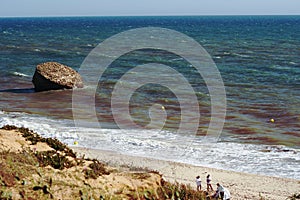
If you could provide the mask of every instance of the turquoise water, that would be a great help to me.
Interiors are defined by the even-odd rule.
[[[163,159],[182,161],[173,154],[173,148],[180,148],[191,153],[189,158],[183,159],[192,164],[202,164],[215,167],[243,171],[276,175],[276,169],[283,168],[281,176],[299,178],[299,170],[300,112],[300,16],[192,16],[185,17],[88,17],[56,18],[0,18],[0,107],[2,111],[0,121],[2,125],[7,123],[28,126],[43,133],[47,136],[55,136],[70,144],[76,139],[84,146],[120,151],[124,153],[151,156],[156,155],[152,151],[160,150],[168,152]],[[158,27],[167,28],[181,32],[194,39],[205,48],[216,64],[224,81],[227,98],[227,115],[223,131],[218,143],[227,154],[215,160],[212,159],[206,163],[197,162],[197,158],[201,157],[201,152],[207,148],[197,143],[206,132],[210,118],[210,102],[209,93],[203,80],[185,60],[168,52],[150,49],[134,51],[122,56],[113,62],[99,83],[96,98],[96,108],[99,122],[107,134],[101,139],[93,129],[83,136],[75,131],[72,119],[72,91],[54,91],[35,93],[31,81],[36,64],[49,61],[57,61],[79,70],[82,63],[91,50],[106,39],[120,32],[140,27]],[[135,92],[131,99],[130,110],[133,120],[138,124],[145,127],[149,122],[148,110],[153,103],[163,104],[168,115],[163,133],[152,132],[134,136],[129,133],[118,132],[110,107],[113,88],[123,74],[138,65],[155,62],[171,66],[185,76],[194,89],[199,101],[201,118],[197,135],[175,135],[180,119],[180,105],[174,94],[166,88],[159,85],[146,85]],[[246,154],[236,158],[231,151],[236,147],[236,151],[242,151]],[[173,144],[157,144],[162,138]],[[237,162],[243,156],[242,162],[248,162],[248,168]],[[261,167],[260,162],[272,166],[268,169]],[[264,159],[254,163],[258,157],[271,159]],[[34,123],[41,119],[46,120],[41,123]],[[269,119],[274,119],[276,123],[271,123]],[[42,123],[51,124],[48,127]],[[228,164],[229,159],[232,164]]]

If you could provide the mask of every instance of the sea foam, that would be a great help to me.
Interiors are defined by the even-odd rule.
[[[11,113],[0,111],[0,127],[7,124],[22,127],[26,127],[35,131],[45,137],[54,137],[71,146],[76,141],[82,147],[104,150],[115,151],[123,154],[153,158],[178,162],[221,169],[274,176],[289,178],[300,179],[299,166],[300,162],[299,149],[288,148],[284,146],[268,145],[243,144],[232,142],[226,142],[221,139],[218,143],[208,141],[202,137],[186,134],[177,134],[169,131],[153,130],[138,130],[100,129],[81,127],[74,127],[73,120],[63,120],[53,119],[36,115],[31,115],[24,113]]]

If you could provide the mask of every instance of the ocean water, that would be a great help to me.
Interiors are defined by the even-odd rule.
[[[47,137],[56,137],[71,146],[77,140],[80,146],[120,152],[126,154],[156,158],[237,171],[300,179],[300,16],[187,16],[185,17],[91,17],[37,18],[0,18],[0,126],[7,124],[28,127]],[[37,64],[50,61],[56,61],[67,65],[79,71],[86,57],[97,45],[114,35],[124,31],[144,27],[158,27],[171,29],[187,35],[199,43],[211,56],[221,74],[225,86],[227,103],[227,115],[222,133],[217,142],[204,139],[207,131],[211,115],[210,94],[203,79],[188,62],[179,56],[162,50],[146,49],[132,51],[115,60],[101,78],[98,84],[95,96],[96,122],[87,115],[81,119],[88,127],[78,126],[74,121],[72,111],[72,90],[34,92],[31,80]],[[198,100],[201,115],[197,132],[178,133],[182,109],[176,95],[166,87],[156,84],[147,84],[137,89],[130,99],[130,115],[135,123],[144,127],[151,122],[149,110],[154,103],[163,107],[167,116],[163,129],[136,129],[129,124],[125,129],[119,127],[112,114],[111,103],[114,88],[122,76],[135,67],[146,63],[158,63],[170,66],[184,76],[193,88]],[[77,89],[88,96],[93,90],[87,81],[84,89]],[[134,83],[132,82],[121,82],[128,88]],[[101,129],[94,127],[95,123],[101,125]],[[154,68],[153,74],[149,73],[149,77],[156,76]],[[121,116],[123,111],[117,109]],[[274,118],[275,124],[269,121]],[[89,102],[88,98],[82,104]]]

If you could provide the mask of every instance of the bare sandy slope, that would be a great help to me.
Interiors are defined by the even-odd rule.
[[[96,158],[111,165],[119,167],[126,165],[139,168],[146,168],[158,171],[163,174],[165,179],[168,181],[175,181],[187,184],[195,185],[195,176],[200,175],[202,182],[202,187],[206,190],[206,183],[205,181],[207,173],[211,175],[213,186],[215,190],[217,181],[230,190],[233,199],[243,200],[250,199],[252,200],[261,199],[260,195],[265,198],[271,200],[285,200],[287,197],[300,192],[300,180],[288,179],[243,173],[215,169],[204,167],[194,166],[185,164],[166,161],[124,155],[113,152],[96,150],[76,147],[72,147],[74,151],[78,152],[80,154],[84,154],[88,157],[92,158]]]

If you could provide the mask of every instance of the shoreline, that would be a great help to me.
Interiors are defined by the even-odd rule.
[[[94,129],[88,129],[80,128],[76,131],[72,124],[74,120],[64,120],[45,116],[35,115],[19,112],[0,112],[2,120],[1,125],[12,124],[18,126],[23,126],[42,134],[45,137],[55,137],[72,146],[76,140],[80,146],[92,148],[116,151],[130,155],[145,156],[151,158],[156,158],[195,165],[226,170],[234,170],[240,172],[251,173],[260,175],[273,176],[300,180],[299,161],[300,149],[279,144],[259,144],[248,142],[244,142],[233,139],[224,134],[224,139],[217,143],[209,142],[202,142],[202,136],[183,137],[177,136],[170,131],[159,135],[157,131],[133,132],[131,130],[125,131],[118,131],[118,129],[109,129],[102,131]],[[102,144],[97,144],[98,136]],[[145,136],[150,138],[145,140]],[[165,152],[163,155],[159,152]],[[181,154],[187,154],[182,157]]]
[[[60,143],[66,149],[70,149],[77,154],[71,153],[80,160],[85,160],[89,161],[96,159],[110,168],[116,169],[117,174],[111,176],[102,176],[98,177],[97,181],[93,180],[89,181],[90,185],[97,184],[92,187],[100,189],[104,185],[111,185],[111,190],[117,190],[124,185],[118,185],[119,181],[125,177],[117,178],[121,173],[133,171],[151,174],[157,175],[160,174],[161,179],[171,183],[176,182],[191,186],[193,190],[196,190],[195,178],[199,175],[202,180],[202,190],[206,191],[206,177],[209,173],[211,176],[213,189],[216,190],[216,184],[220,183],[230,191],[231,195],[231,199],[238,200],[285,200],[294,195],[298,195],[300,186],[300,180],[294,179],[282,178],[231,171],[191,165],[187,164],[142,157],[132,156],[126,155],[111,151],[106,151],[73,146],[68,147],[64,144]],[[29,137],[34,141],[39,141],[37,137],[29,129],[19,129],[15,127],[7,127],[8,129],[4,130],[0,130],[0,149],[7,153],[11,152],[15,156],[14,152],[21,152],[26,148],[30,148],[32,152],[53,151],[52,147],[40,142],[33,145],[23,137]],[[81,174],[85,170],[84,166],[78,166],[69,170],[70,176],[74,176],[74,170]],[[53,176],[53,173],[58,173],[51,166],[41,169],[48,171],[46,177]],[[132,174],[129,173],[124,183],[129,184],[132,182]],[[15,176],[13,174],[8,174],[5,169],[1,172],[4,178]],[[78,187],[86,184],[86,179],[83,178]],[[133,185],[144,188],[142,181]],[[32,192],[32,188],[29,184],[27,190]],[[25,167],[23,161],[19,163],[21,167]],[[22,136],[21,131],[25,132],[28,136]],[[59,161],[60,166],[64,166],[68,163],[62,164]],[[158,182],[156,181],[150,183],[155,185]],[[53,180],[58,181],[56,175]],[[70,189],[70,192],[74,192],[74,189]],[[19,185],[20,189],[25,186]],[[57,139],[51,141],[59,142]],[[59,144],[54,144],[55,148]],[[61,173],[67,173],[67,170]],[[7,185],[13,185],[8,182]],[[56,149],[56,153],[60,152]],[[14,164],[9,162],[6,164]],[[43,183],[45,178],[43,175]],[[24,157],[23,155],[18,158]]]
[[[224,187],[228,188],[232,196],[232,199],[241,200],[249,199],[253,200],[265,198],[271,200],[282,200],[298,192],[300,187],[300,181],[295,179],[284,178],[238,172],[193,165],[149,158],[132,156],[121,154],[117,152],[71,146],[70,148],[77,152],[79,156],[85,155],[85,157],[91,158],[95,158],[103,162],[118,168],[123,168],[127,166],[133,167],[139,169],[144,169],[157,171],[162,174],[164,179],[171,182],[177,182],[185,184],[189,184],[196,189],[195,177],[199,175],[202,180],[202,190],[206,190],[206,180],[207,173],[211,175],[213,188],[216,189],[216,183],[221,183]]]

